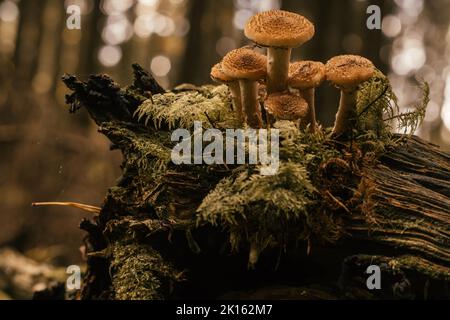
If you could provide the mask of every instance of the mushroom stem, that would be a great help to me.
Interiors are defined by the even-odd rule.
[[[238,81],[233,81],[228,83],[228,85],[231,95],[232,100],[232,104],[238,120],[239,124],[243,124],[244,118],[242,107],[241,94],[240,85]]]
[[[249,126],[253,128],[262,128],[262,118],[261,113],[258,96],[258,85],[256,81],[243,79],[239,81],[242,100],[242,106],[246,117],[246,121]]]
[[[308,105],[308,113],[306,119],[306,120],[310,125],[309,129],[311,133],[315,133],[316,131],[316,123],[315,102],[315,88],[310,88],[301,91],[301,95]]]
[[[349,132],[354,128],[356,119],[356,100],[357,92],[356,88],[342,88],[341,91],[340,103],[339,108],[337,113],[334,127],[332,132],[333,136],[342,136]]]
[[[268,60],[267,69],[267,90],[268,94],[276,92],[284,92],[287,88],[287,83],[289,70],[289,66],[292,48],[267,47],[267,62]]]

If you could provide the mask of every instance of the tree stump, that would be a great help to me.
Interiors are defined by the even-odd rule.
[[[450,182],[450,154],[414,136],[392,135],[380,152],[370,147],[370,141],[334,142],[324,129],[317,136],[294,130],[294,138],[282,138],[281,170],[277,177],[261,177],[252,166],[213,166],[177,165],[170,163],[170,132],[177,125],[190,126],[189,117],[206,119],[211,127],[219,126],[225,110],[230,107],[229,98],[220,87],[183,85],[167,93],[139,65],[134,65],[135,80],[132,85],[122,89],[107,76],[92,76],[84,83],[67,74],[63,80],[73,93],[66,98],[73,112],[84,106],[99,127],[99,131],[111,140],[113,149],[120,149],[123,154],[123,174],[117,186],[110,188],[99,215],[81,222],[80,227],[88,233],[85,239],[88,266],[79,299],[347,299],[423,299],[450,298]],[[381,271],[381,290],[369,290],[365,282],[369,276],[365,270],[371,265],[378,265]],[[173,122],[158,117],[181,99],[184,105],[185,118],[175,118]],[[147,125],[134,116],[143,114],[145,104],[152,109]],[[217,116],[211,103],[221,105]]]

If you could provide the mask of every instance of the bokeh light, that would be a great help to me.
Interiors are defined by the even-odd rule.
[[[103,0],[102,3],[101,7],[103,12],[108,15],[113,15],[120,14],[127,11],[129,9],[133,6],[134,2],[134,0]]]
[[[407,15],[411,17],[416,17],[423,11],[424,1],[425,0],[394,0],[397,5],[402,9],[402,13]]]
[[[65,6],[66,8],[72,5],[74,5],[78,6],[83,14],[86,15],[92,12],[94,8],[95,2],[94,4],[94,0],[65,0]]]
[[[113,45],[118,45],[130,39],[133,35],[133,29],[131,24],[127,17],[123,14],[114,15],[108,16],[107,20],[106,25],[102,33],[102,38],[106,44]]]
[[[122,51],[120,47],[116,46],[107,45],[102,47],[101,47],[98,54],[98,58],[101,64],[107,67],[112,67],[118,64],[120,61],[122,57]]]
[[[383,18],[382,23],[382,32],[388,37],[395,37],[399,35],[402,29],[401,21],[397,16],[393,15],[388,15]]]
[[[235,28],[239,30],[243,30],[247,21],[250,17],[256,13],[273,9],[280,9],[281,5],[281,0],[235,0],[234,3],[236,9],[234,15],[233,20],[233,24]]]
[[[432,123],[438,120],[440,115],[440,107],[436,102],[432,101],[430,101],[430,102],[427,109],[426,115],[424,121],[430,123]]]
[[[254,13],[250,10],[246,9],[240,9],[235,12],[233,20],[233,23],[236,28],[241,30],[244,29],[245,25],[248,20],[253,14]]]
[[[8,1],[1,2],[0,5],[0,19],[4,22],[12,22],[18,19],[19,14],[19,10],[16,3],[12,1],[6,0]]]
[[[165,56],[161,55],[157,55],[159,56],[156,56],[152,59],[150,67],[151,67],[151,70],[154,74],[155,75],[159,77],[163,77],[167,75],[170,72],[171,68],[171,62],[169,58]]]

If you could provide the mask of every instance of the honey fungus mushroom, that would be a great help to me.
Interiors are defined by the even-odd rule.
[[[231,77],[230,77],[223,72],[222,65],[221,63],[218,63],[212,67],[210,75],[213,80],[217,82],[222,83],[227,85],[230,91],[232,100],[232,104],[238,120],[239,124],[243,124],[244,118],[242,107],[241,94],[239,82]]]
[[[222,62],[222,69],[225,74],[231,78],[239,81],[242,103],[243,108],[247,124],[253,128],[262,128],[262,118],[259,101],[258,90],[258,80],[264,78],[266,75],[266,71],[267,61],[265,56],[254,51],[248,48],[241,48],[230,51],[224,58]]]
[[[325,80],[325,66],[323,63],[314,61],[299,61],[291,64],[289,68],[289,78],[288,82],[290,87],[298,89],[308,105],[308,113],[305,120],[310,124],[310,132],[316,132],[316,122],[315,99],[315,89]]]
[[[308,110],[308,106],[306,101],[302,97],[285,92],[283,93],[274,93],[269,95],[265,101],[265,108],[271,123],[277,120],[289,120],[291,121],[304,120],[307,114]]]
[[[374,75],[375,68],[372,62],[364,57],[353,55],[343,55],[332,58],[326,63],[326,78],[341,90],[341,94],[339,108],[336,117],[335,124],[333,130],[333,136],[340,137],[340,136],[345,137],[354,128],[357,116],[356,111],[356,99],[358,86],[362,83],[370,79]]]
[[[246,25],[244,30],[246,37],[258,44],[267,48],[267,59],[268,63],[267,70],[267,93],[282,92],[287,89],[287,83],[290,59],[292,48],[300,46],[311,39],[315,32],[314,25],[306,18],[298,14],[281,10],[272,10],[257,14],[250,18]]]

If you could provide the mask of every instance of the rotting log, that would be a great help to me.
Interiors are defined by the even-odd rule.
[[[309,209],[311,213],[307,218],[308,228],[300,240],[287,232],[282,247],[266,247],[254,268],[248,268],[249,254],[248,246],[242,245],[233,251],[229,230],[220,224],[199,223],[196,215],[203,200],[222,180],[230,175],[230,168],[210,166],[206,180],[194,169],[169,167],[162,174],[149,177],[144,172],[157,171],[155,166],[148,171],[140,170],[149,164],[135,159],[142,159],[141,145],[147,143],[152,147],[156,138],[159,148],[152,153],[164,153],[170,129],[163,125],[159,130],[144,125],[133,116],[141,104],[164,91],[148,73],[135,64],[135,82],[129,87],[121,88],[106,76],[91,76],[85,83],[67,75],[62,79],[73,93],[66,98],[72,112],[84,106],[100,129],[112,142],[112,148],[121,150],[124,156],[123,174],[117,185],[109,190],[99,216],[81,222],[80,227],[86,232],[87,269],[79,299],[175,299],[179,298],[298,299],[380,298],[391,299],[450,298],[450,252],[449,248],[450,216],[450,155],[439,148],[416,137],[395,135],[396,144],[375,157],[365,156],[353,145],[335,144],[340,156],[321,163],[317,172],[311,173],[317,200]],[[382,290],[367,290],[365,270],[372,264],[380,265],[382,275]],[[172,92],[196,91],[201,92],[202,88],[186,85]],[[320,237],[323,231],[328,231],[326,242]],[[296,225],[292,227],[294,235],[302,226]],[[144,159],[153,157],[151,152]]]

